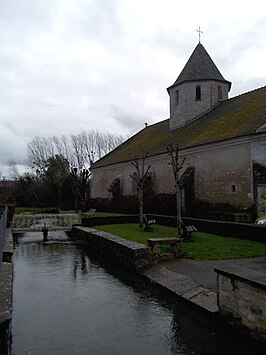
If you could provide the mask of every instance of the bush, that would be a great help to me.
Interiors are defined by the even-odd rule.
[[[191,214],[190,215],[196,218],[201,218],[215,220],[234,222],[242,222],[247,223],[255,221],[255,205],[248,208],[237,207],[232,205],[228,203],[210,203],[198,200],[193,203],[191,210]]]
[[[86,210],[89,210],[91,208],[95,208],[100,211],[105,212],[111,212],[133,214],[138,213],[139,206],[138,199],[136,195],[132,196],[121,196],[111,200],[98,198],[94,199],[91,198],[87,200],[86,206]],[[171,215],[175,215],[176,209],[175,194],[160,194],[147,197],[144,200],[144,213],[147,214],[151,213],[160,214]]]
[[[136,197],[134,196],[125,196],[121,197],[118,197],[114,199],[108,200],[110,199],[95,198],[91,198],[87,200],[86,205],[86,209],[87,211],[92,208],[94,208],[100,211],[105,212],[122,213],[126,213],[131,214],[138,213],[138,201]]]

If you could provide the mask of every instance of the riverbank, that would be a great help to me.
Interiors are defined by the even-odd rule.
[[[82,239],[87,246],[97,254],[103,254],[104,258],[116,263],[134,270],[152,283],[186,303],[188,308],[197,309],[199,314],[205,313],[208,322],[213,321],[214,323],[221,319],[218,309],[218,291],[216,281],[217,276],[213,269],[228,267],[233,265],[240,268],[247,265],[251,270],[260,271],[266,271],[266,258],[247,259],[235,260],[206,261],[200,261],[178,258],[151,266],[151,261],[148,247],[137,243],[133,243],[119,237],[87,227],[81,226],[75,226],[72,230],[72,237],[77,240]],[[3,262],[0,272],[0,304],[2,308],[0,313],[1,335],[6,336],[9,328],[9,323],[11,319],[12,305],[12,290],[13,268],[12,263]],[[9,238],[6,239],[6,247],[9,252],[5,254],[8,258],[12,257],[11,245],[13,247],[11,230],[8,230]],[[254,312],[258,313],[261,310],[257,307]],[[236,285],[238,281],[232,283]],[[94,236],[90,235],[94,232]]]
[[[9,346],[9,340],[10,327],[12,316],[13,287],[13,265],[12,261],[13,249],[13,240],[12,231],[9,227],[6,231],[6,234],[3,255],[3,261],[0,268],[0,353],[3,354],[7,353],[7,349]]]
[[[116,263],[129,268],[147,278],[148,280],[174,295],[178,298],[212,318],[213,316],[227,322],[228,326],[233,325],[238,329],[264,343],[266,338],[265,327],[265,300],[266,278],[263,272],[266,268],[266,258],[239,260],[222,260],[205,262],[178,258],[158,264],[158,259],[154,259],[153,250],[142,244],[128,241],[120,237],[88,227],[80,226],[75,226],[72,231],[72,236],[77,240],[81,239],[95,252]]]

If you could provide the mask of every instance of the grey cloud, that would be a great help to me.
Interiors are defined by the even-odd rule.
[[[141,129],[145,127],[145,122],[148,122],[150,119],[150,117],[144,115],[140,115],[136,113],[128,112],[119,107],[118,107],[114,105],[110,105],[110,110],[111,116],[114,120],[116,122],[122,127],[126,128],[129,132],[131,134],[132,134]]]

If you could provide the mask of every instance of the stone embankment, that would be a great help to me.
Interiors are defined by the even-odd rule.
[[[217,302],[217,294],[199,285],[187,276],[174,272],[162,266],[162,264],[157,264],[159,260],[152,248],[139,243],[133,242],[111,234],[88,227],[78,226],[74,226],[71,235],[73,239],[85,241],[93,250],[118,263],[141,274],[153,282],[172,292],[176,295],[196,305],[209,312],[213,313],[218,311]]]
[[[12,316],[12,308],[13,286],[13,265],[12,261],[13,249],[13,239],[12,232],[9,227],[6,231],[5,241],[3,253],[2,263],[0,269],[0,332],[0,353],[3,354],[8,353],[9,344],[10,338],[10,328]]]
[[[148,267],[151,265],[150,261],[149,248],[140,243],[132,242],[120,237],[101,231],[88,227],[78,226],[74,226],[71,232],[71,238],[79,241],[81,240],[88,244],[89,247],[100,255],[103,255],[108,258],[117,263],[121,264],[129,269],[137,271]]]
[[[262,342],[266,342],[266,276],[261,272],[252,270],[248,272],[242,268],[241,263],[235,267],[234,272],[228,272],[224,268],[229,266],[227,262],[234,263],[234,261],[217,261],[217,265],[211,267],[212,275],[215,275],[214,267],[219,266],[216,268],[217,278],[217,283],[216,287],[212,285],[211,289],[204,286],[204,282],[197,282],[196,278],[206,281],[208,285],[211,283],[209,279],[213,279],[209,272],[209,263],[200,262],[200,267],[193,271],[190,267],[185,265],[186,273],[182,273],[182,260],[178,259],[165,263],[158,263],[158,255],[156,256],[152,248],[138,243],[128,241],[120,237],[88,227],[76,226],[72,230],[72,235],[74,239],[85,241],[93,250],[126,267],[136,271],[154,283],[175,295],[179,298],[202,311],[211,316],[219,317],[234,326]],[[266,267],[266,258],[260,258],[260,262],[252,261],[256,266],[261,268]],[[194,266],[195,261],[190,261]],[[253,264],[251,260],[248,264]],[[193,276],[193,272],[198,276]]]

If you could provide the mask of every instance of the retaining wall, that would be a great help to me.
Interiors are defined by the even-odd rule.
[[[98,253],[103,255],[108,258],[126,267],[126,268],[138,271],[149,267],[153,262],[152,257],[150,254],[150,249],[142,244],[134,242],[129,241],[120,237],[101,231],[96,230],[92,228],[79,226],[73,226],[71,233],[71,238],[75,240],[81,240],[86,242],[90,248]]]
[[[254,337],[260,340],[266,341],[266,276],[262,273],[252,270],[244,268],[240,269],[232,266],[225,269],[215,269],[218,281],[218,303],[219,313],[223,316],[227,317],[230,322],[241,327]]]

